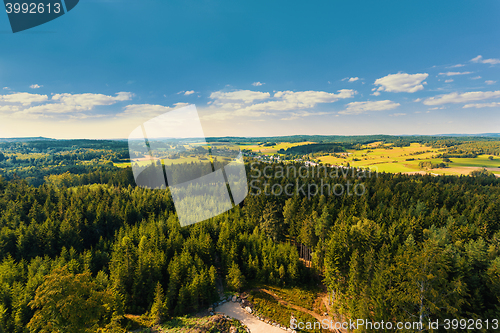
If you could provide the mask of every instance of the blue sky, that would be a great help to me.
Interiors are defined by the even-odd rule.
[[[12,34],[6,14],[0,14],[0,137],[25,136],[43,136],[61,138],[125,138],[139,124],[157,115],[188,104],[196,104],[206,136],[252,136],[302,134],[420,134],[500,132],[500,2],[496,1],[272,1],[246,1],[82,0],[74,10],[56,20],[26,31]]]

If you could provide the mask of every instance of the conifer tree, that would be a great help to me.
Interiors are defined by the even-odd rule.
[[[150,317],[154,325],[157,325],[161,323],[165,318],[167,313],[165,297],[164,296],[163,289],[160,283],[161,282],[158,282],[155,289],[155,294],[153,303],[151,307],[150,313]]]
[[[243,274],[241,272],[238,266],[235,262],[233,262],[229,270],[226,280],[229,288],[234,291],[240,291],[244,285],[245,283],[245,278]]]

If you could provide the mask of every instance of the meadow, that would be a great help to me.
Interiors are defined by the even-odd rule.
[[[494,318],[500,308],[499,214],[500,180],[484,173],[476,173],[471,177],[439,177],[400,176],[385,172],[363,180],[371,194],[364,196],[307,196],[299,191],[293,196],[248,195],[243,204],[205,221],[181,228],[169,191],[155,191],[137,186],[130,168],[115,168],[112,163],[122,163],[130,157],[126,143],[93,142],[59,142],[59,153],[48,153],[50,147],[33,151],[40,143],[3,147],[0,165],[0,284],[4,292],[0,298],[0,332],[41,331],[49,323],[58,323],[61,332],[80,332],[84,317],[92,332],[180,332],[184,331],[227,332],[239,324],[208,315],[207,310],[227,292],[247,292],[255,314],[283,325],[289,324],[292,313],[298,321],[314,321],[327,315],[339,318],[365,318],[373,322],[383,320],[409,321],[426,312],[424,321],[454,317]],[[288,154],[286,164],[298,160],[328,160],[336,164],[365,166],[399,172],[403,168],[421,173],[464,173],[483,167],[498,171],[499,141],[467,141],[462,144],[450,139],[420,142],[397,140],[392,144],[377,142],[367,145],[348,141],[342,153],[328,148],[304,155]],[[311,265],[306,265],[295,244],[303,245],[313,253]],[[445,162],[449,168],[422,170],[418,163]],[[356,182],[358,177],[349,173],[339,183]],[[282,183],[282,178],[271,172],[268,183]],[[262,175],[269,164],[257,162],[254,166]],[[298,184],[302,177],[294,174],[289,182]],[[67,309],[68,318],[60,317],[61,308]],[[196,158],[190,152],[178,156]],[[450,156],[478,156],[474,158],[454,158]],[[287,142],[270,148],[287,147]],[[24,158],[28,154],[49,154]],[[324,290],[333,291],[329,299]]]
[[[390,144],[380,145],[380,143],[374,143],[361,150],[348,150],[347,154],[331,154],[319,157],[317,158],[320,162],[329,164],[370,168],[379,172],[398,173],[408,173],[423,172],[448,175],[466,175],[475,170],[485,168],[496,173],[500,173],[500,157],[493,157],[493,160],[489,160],[489,155],[479,155],[475,158],[451,158],[447,168],[423,169],[419,167],[419,163],[424,162],[430,162],[436,164],[443,163],[443,158],[435,158],[439,154],[445,152],[445,149],[438,149],[423,145],[419,143],[413,143],[408,147],[394,147]]]
[[[398,173],[426,173],[444,175],[466,175],[475,170],[485,168],[494,173],[500,175],[500,158],[495,155],[491,161],[489,155],[479,155],[475,158],[450,158],[446,168],[440,168],[426,169],[419,166],[421,162],[430,162],[434,164],[443,163],[443,159],[436,156],[447,151],[443,148],[434,148],[418,143],[413,143],[405,147],[394,147],[392,143],[374,142],[363,146],[359,150],[349,149],[344,153],[332,153],[319,156],[316,153],[313,159],[325,164],[369,168],[377,172]],[[285,155],[276,153],[281,149],[285,150],[289,148],[314,143],[309,141],[299,143],[279,142],[271,146],[264,146],[265,143],[257,144],[241,144],[240,148],[264,155]],[[198,157],[189,156],[168,160],[168,164],[175,164],[196,162],[200,161]],[[121,162],[113,164],[121,168],[130,166],[130,162]],[[149,160],[133,161],[141,166],[149,164]]]

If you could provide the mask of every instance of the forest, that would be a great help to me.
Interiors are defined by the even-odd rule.
[[[88,165],[88,170],[47,172],[40,185],[16,174],[0,177],[0,332],[125,332],[128,328],[127,314],[143,315],[157,322],[205,308],[217,301],[221,286],[228,290],[243,291],[260,284],[272,286],[302,286],[314,281],[323,282],[334,297],[334,309],[345,318],[363,318],[375,321],[423,321],[449,318],[500,319],[500,179],[488,173],[441,177],[381,173],[361,178],[357,172],[345,172],[339,177],[329,177],[330,173],[310,172],[307,177],[292,174],[276,177],[286,164],[252,163],[247,160],[247,175],[254,175],[256,167],[261,171],[256,179],[263,183],[298,186],[322,182],[330,185],[362,182],[367,190],[363,195],[304,195],[299,191],[290,191],[291,195],[249,194],[243,203],[224,214],[187,227],[180,227],[169,191],[143,189],[136,186],[130,168],[115,168],[97,161]],[[311,263],[306,266],[296,246],[303,245],[310,249]],[[97,147],[79,148],[82,155],[88,149],[102,149]]]
[[[118,171],[117,167],[113,167],[113,162],[130,161],[128,146],[125,141],[100,140],[55,140],[38,138],[33,141],[15,141],[0,139],[0,175],[7,180],[19,177],[26,180],[30,185],[39,186],[45,182],[45,178],[51,175],[60,175],[66,173],[83,175],[90,175],[98,171]]]
[[[298,146],[288,148],[285,150],[282,149],[278,151],[278,153],[287,154],[307,154],[319,152],[329,153],[344,152],[346,148],[351,148],[351,145],[341,145],[333,143],[323,143],[319,144],[309,144]]]

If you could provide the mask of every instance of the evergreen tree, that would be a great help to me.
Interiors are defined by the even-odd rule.
[[[159,324],[164,320],[167,313],[166,304],[165,297],[164,299],[163,289],[160,283],[158,282],[155,289],[155,294],[153,303],[151,307],[150,313],[150,317],[154,325],[158,325]]]
[[[245,278],[238,266],[235,262],[233,262],[229,270],[226,280],[229,288],[234,291],[240,291],[243,287],[245,283]]]
[[[260,221],[260,227],[263,232],[267,235],[274,241],[281,240],[282,236],[282,223],[277,215],[278,211],[274,203],[270,202],[266,206],[262,214]]]

